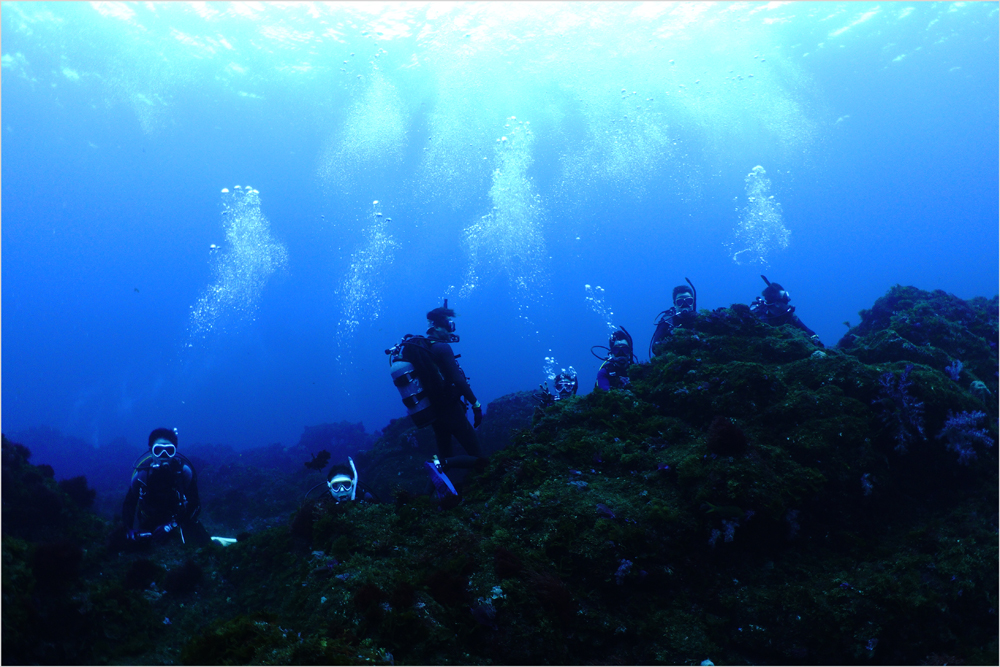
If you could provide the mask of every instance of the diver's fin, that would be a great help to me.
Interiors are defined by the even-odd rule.
[[[458,495],[452,483],[445,473],[439,471],[433,462],[427,461],[424,465],[427,469],[431,478],[438,500],[442,500],[450,496],[456,496]]]

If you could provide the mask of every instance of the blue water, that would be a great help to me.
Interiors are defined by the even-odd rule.
[[[599,362],[588,349],[607,342],[610,321],[631,330],[643,360],[656,313],[668,307],[672,287],[693,280],[701,309],[749,302],[763,289],[762,273],[788,288],[800,318],[831,346],[885,290],[898,282],[970,297],[996,295],[998,282],[998,3],[482,4],[109,4],[3,2],[2,12],[2,428],[8,435],[44,424],[99,446],[121,436],[142,446],[152,427],[176,427],[183,441],[251,446],[297,442],[304,426],[347,419],[373,430],[406,413],[389,378],[385,347],[425,327],[424,314],[447,298],[456,311],[462,364],[482,402],[545,381],[545,357],[579,370],[582,390],[591,388]]]

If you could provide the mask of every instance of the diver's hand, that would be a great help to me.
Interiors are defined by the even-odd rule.
[[[159,526],[153,531],[152,536],[153,540],[161,540],[166,538],[173,529],[177,528],[178,525],[175,521],[170,523]]]
[[[473,424],[474,428],[478,429],[482,422],[483,414],[481,406],[478,406],[478,401],[476,406],[475,404],[472,409],[474,414],[474,422]]]

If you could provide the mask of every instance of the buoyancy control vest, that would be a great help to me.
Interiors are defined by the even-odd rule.
[[[185,507],[187,499],[183,487],[184,467],[188,466],[193,472],[193,468],[187,458],[180,454],[166,460],[160,460],[147,453],[139,457],[135,464],[132,479],[133,484],[138,483],[138,497],[137,510],[146,519],[161,523],[174,519],[180,514]]]

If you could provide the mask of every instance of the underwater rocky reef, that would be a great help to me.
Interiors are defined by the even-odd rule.
[[[874,303],[834,348],[820,349],[795,328],[762,326],[743,304],[702,312],[692,328],[677,330],[666,354],[631,368],[631,389],[574,397],[541,409],[532,391],[491,402],[481,430],[489,466],[458,481],[464,502],[443,511],[430,498],[422,464],[434,451],[432,433],[395,419],[356,458],[364,480],[382,502],[316,506],[302,494],[325,476],[303,464],[316,461],[324,433],[297,447],[231,455],[224,467],[202,450],[204,520],[210,530],[241,531],[237,544],[194,549],[172,544],[138,553],[111,553],[105,544],[110,523],[94,514],[86,480],[56,482],[49,466],[32,464],[28,448],[3,439],[3,663],[8,664],[702,664],[998,664],[997,297],[969,300],[897,285]],[[331,431],[348,443],[353,426],[343,423]]]

